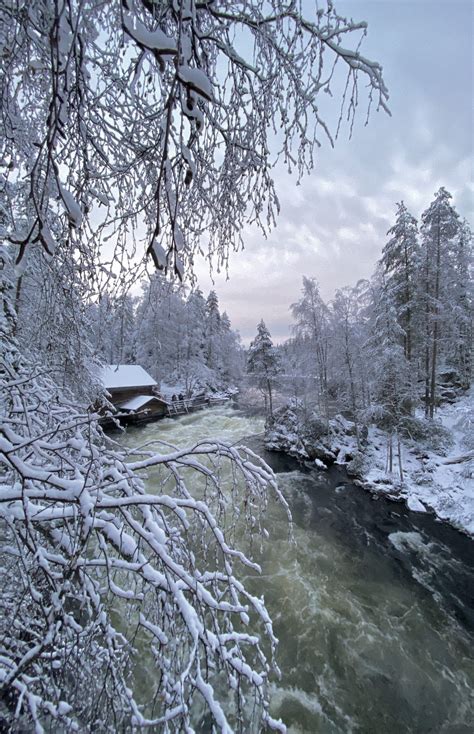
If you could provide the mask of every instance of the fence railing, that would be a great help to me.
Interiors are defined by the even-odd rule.
[[[189,413],[215,405],[223,404],[229,400],[229,397],[203,397],[201,398],[193,398],[171,401],[168,404],[168,414],[171,416]]]

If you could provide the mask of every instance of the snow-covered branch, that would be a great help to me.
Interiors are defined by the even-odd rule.
[[[352,124],[359,99],[359,80],[366,82],[368,109],[374,97],[378,107],[387,110],[388,95],[380,64],[364,57],[359,50],[367,24],[340,17],[331,3],[305,18],[298,2],[240,0],[236,3],[177,0],[156,3],[140,0],[113,2],[62,0],[54,5],[46,0],[35,0],[22,9],[9,2],[1,6],[5,71],[2,89],[3,128],[2,155],[6,177],[12,182],[25,178],[24,196],[29,215],[23,225],[13,224],[8,234],[20,257],[36,242],[53,256],[64,233],[82,250],[84,240],[115,241],[120,261],[126,248],[125,233],[135,231],[145,234],[146,249],[158,269],[169,269],[181,279],[206,235],[209,253],[225,264],[230,249],[239,247],[243,223],[254,220],[265,230],[273,223],[279,205],[269,169],[279,157],[300,175],[312,168],[314,151],[324,137],[332,144],[339,128],[332,130],[318,96],[323,90],[329,103],[333,86],[345,83],[345,92],[336,115]],[[278,130],[279,155],[272,155],[270,140]]]
[[[1,558],[3,567],[0,662],[3,717],[14,725],[43,729],[54,718],[79,731],[82,721],[94,721],[101,727],[134,725],[144,727],[162,726],[165,732],[191,725],[198,696],[222,730],[244,727],[246,696],[252,696],[269,728],[282,728],[269,719],[266,685],[277,641],[262,600],[249,592],[235,574],[239,567],[258,574],[259,566],[234,544],[250,531],[265,533],[263,523],[269,488],[285,504],[271,471],[249,450],[218,442],[200,442],[188,450],[174,449],[161,453],[148,446],[132,456],[103,436],[94,419],[75,412],[46,375],[20,379],[7,361],[1,390],[7,402],[1,442],[6,481],[0,492]],[[136,688],[136,649],[148,668],[155,671],[147,695]],[[230,695],[217,695],[225,678]],[[80,660],[79,680],[72,684]],[[41,402],[43,412],[34,409]],[[62,421],[67,408],[68,422]]]

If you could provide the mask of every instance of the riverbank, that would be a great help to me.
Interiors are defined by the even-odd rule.
[[[159,441],[179,447],[217,438],[232,444],[248,446],[265,460],[277,474],[278,484],[292,510],[294,543],[288,543],[288,517],[278,501],[268,502],[265,521],[269,539],[259,543],[247,533],[237,536],[237,547],[252,556],[262,569],[261,575],[243,570],[242,581],[251,594],[264,599],[278,639],[277,661],[282,675],[270,677],[271,715],[284,721],[290,734],[335,734],[380,731],[382,721],[384,734],[407,732],[470,732],[473,710],[474,671],[471,654],[474,630],[472,603],[474,578],[471,540],[444,523],[437,523],[431,514],[414,513],[381,497],[376,503],[348,480],[344,467],[335,465],[325,472],[310,471],[283,452],[266,452],[263,445],[264,419],[226,406],[129,429],[119,439],[127,448]],[[146,695],[150,689],[150,673],[146,669],[141,677]],[[155,491],[153,474],[145,480],[150,491]],[[249,732],[255,729],[247,719],[243,728]],[[208,721],[195,728],[208,731]]]
[[[387,458],[388,451],[387,434],[374,426],[368,427],[361,451],[357,445],[354,423],[338,415],[329,422],[329,428],[315,415],[307,416],[293,403],[277,411],[274,423],[265,430],[265,447],[271,451],[281,451],[323,470],[333,464],[345,466],[354,483],[375,495],[406,503],[410,510],[418,512],[432,512],[441,520],[448,522],[461,531],[474,538],[474,396],[472,391],[453,403],[441,406],[434,422],[419,420],[413,422],[412,437],[405,436],[400,445],[402,472],[400,477],[398,447],[394,441],[392,471],[389,470]]]

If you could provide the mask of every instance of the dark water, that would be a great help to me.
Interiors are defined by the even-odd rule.
[[[274,714],[281,716],[292,732],[395,732],[467,734],[474,731],[474,542],[429,515],[412,513],[402,505],[382,499],[376,500],[349,481],[344,471],[336,468],[326,473],[306,471],[282,455],[265,453],[256,441],[253,445],[279,475],[279,483],[291,505],[296,531],[296,549],[284,543],[284,529],[276,519],[272,529],[273,548],[266,549],[260,561],[265,569],[266,601],[275,622],[283,678],[273,689]]]
[[[265,452],[260,438],[241,438],[262,431],[262,421],[222,408],[176,420],[155,424],[128,436],[127,444],[159,437],[181,446],[210,435],[233,441],[237,438],[261,455],[272,466],[293,513],[296,544],[289,544],[286,515],[276,503],[270,505],[266,526],[271,536],[257,560],[262,567],[262,577],[245,579],[247,584],[264,596],[279,640],[278,660],[283,677],[272,684],[272,714],[283,719],[291,733],[325,734],[357,732],[364,734],[473,734],[474,726],[474,542],[428,515],[409,512],[403,505],[380,499],[376,500],[348,480],[344,470],[333,469],[326,473],[307,471],[286,456]]]

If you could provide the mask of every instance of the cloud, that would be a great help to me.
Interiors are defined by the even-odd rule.
[[[453,195],[455,205],[462,216],[472,217],[473,202],[472,175],[472,114],[470,103],[472,86],[471,53],[472,16],[470,3],[460,2],[364,2],[358,3],[358,17],[369,20],[369,34],[363,50],[366,55],[383,61],[385,75],[392,91],[391,101],[392,119],[382,113],[374,113],[367,128],[361,111],[351,140],[342,134],[333,151],[328,145],[319,150],[314,174],[303,179],[300,186],[281,167],[274,170],[281,209],[277,227],[266,239],[252,227],[244,230],[245,251],[230,256],[230,281],[223,276],[216,277],[215,286],[222,305],[247,342],[254,336],[257,322],[263,317],[277,341],[290,335],[289,305],[299,299],[302,275],[313,276],[320,282],[323,297],[330,300],[335,289],[371,275],[393,221],[397,202],[403,199],[416,217],[429,205],[436,190],[443,184]],[[349,0],[338,0],[338,11],[353,15],[353,6]],[[202,288],[208,289],[212,283],[201,265],[198,269]]]

